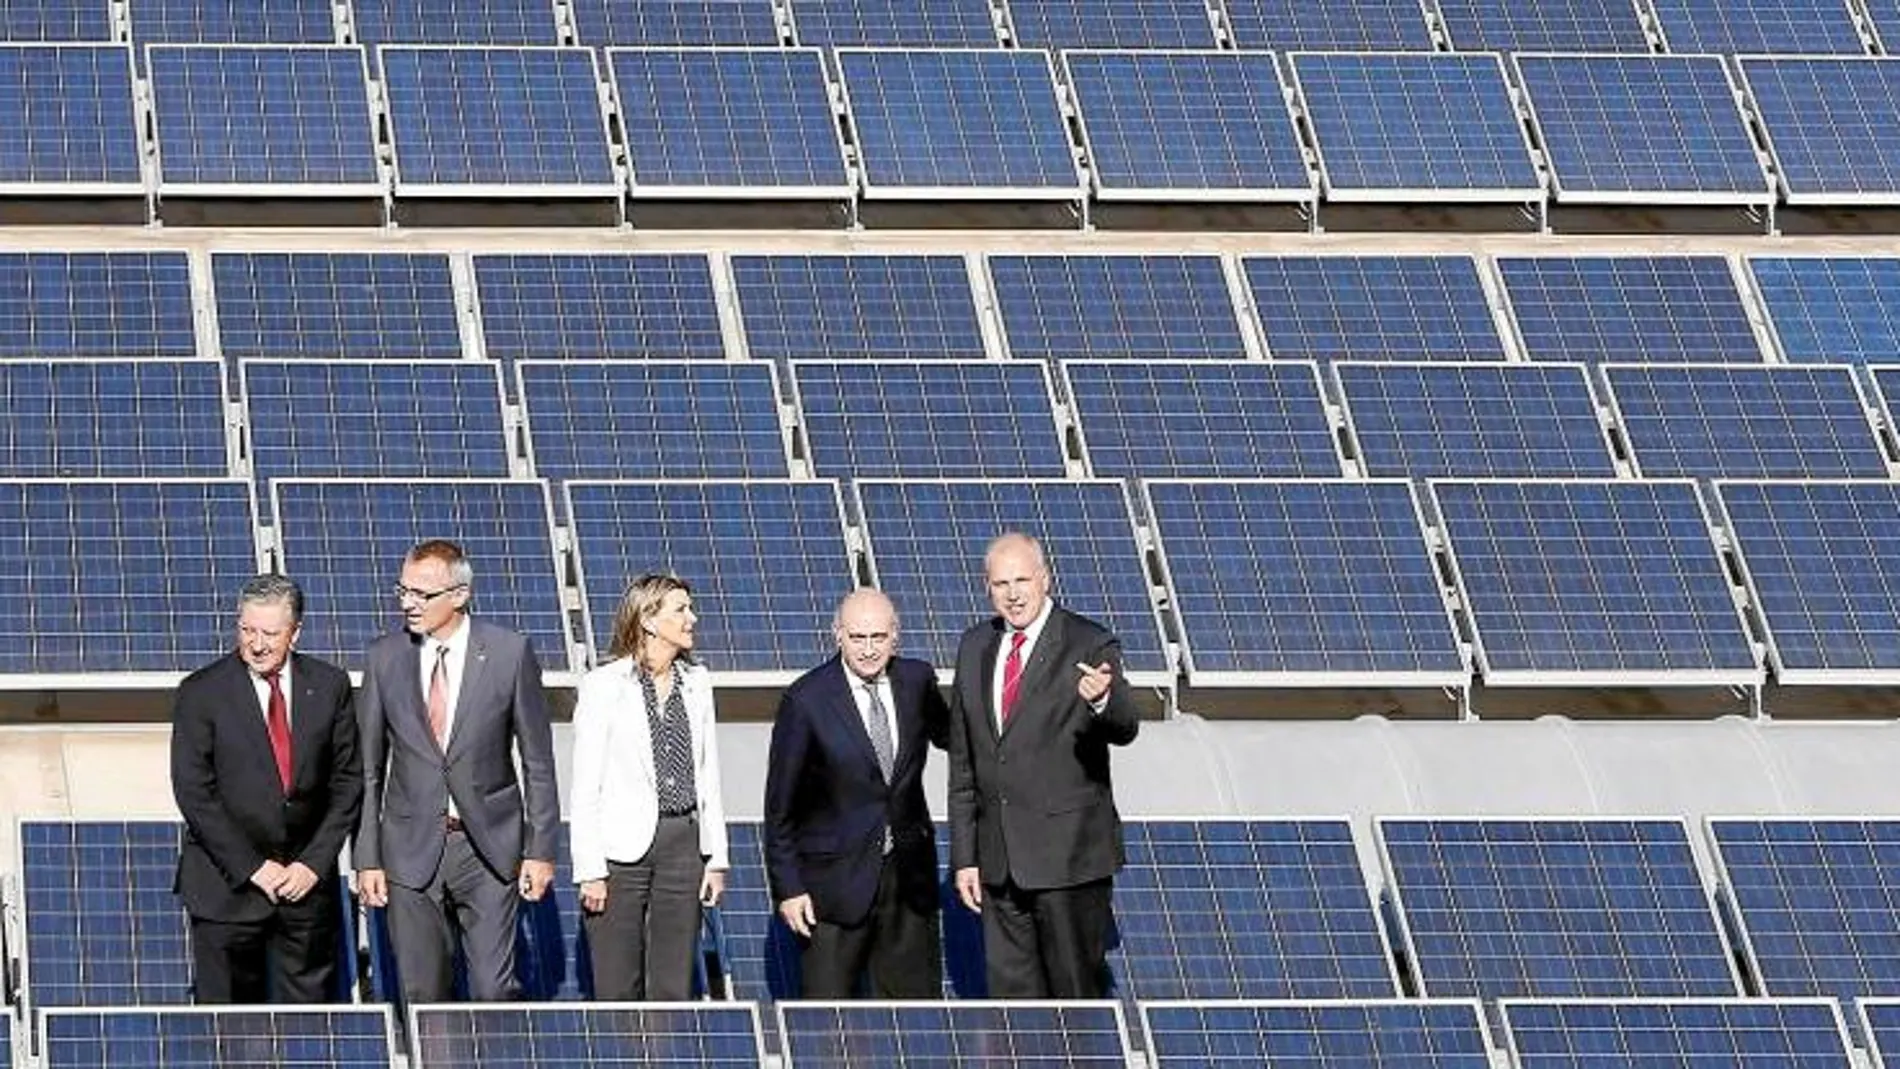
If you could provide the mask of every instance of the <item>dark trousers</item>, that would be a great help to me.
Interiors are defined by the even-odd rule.
[[[512,880],[499,877],[484,864],[463,831],[448,832],[442,861],[428,887],[416,889],[389,882],[386,918],[405,1000],[411,1005],[449,1001],[453,996],[455,952],[459,942],[465,961],[470,999],[477,1001],[506,1001],[518,997],[519,986],[514,965],[518,893]]]
[[[207,1005],[246,1004],[312,1004],[333,1001],[340,918],[333,880],[323,880],[299,903],[277,903],[268,919],[252,922],[223,922],[191,917],[190,936],[194,969],[193,990],[196,1003]]]
[[[937,909],[920,909],[902,894],[899,866],[886,856],[871,910],[859,924],[850,927],[827,922],[820,917],[801,953],[802,996],[807,999],[846,999],[856,996],[859,976],[865,977],[867,996],[879,999],[942,999],[939,917]]]
[[[583,917],[592,963],[596,1001],[682,1001],[690,998],[701,919],[699,892],[705,869],[696,817],[664,817],[660,818],[653,843],[644,857],[632,863],[609,861],[605,909]]]
[[[1074,886],[1037,890],[1022,889],[1012,882],[984,887],[982,915],[989,996],[993,998],[1042,999],[1092,999],[1105,997],[1109,986],[1106,956],[1111,914],[1112,880],[1104,879]]]

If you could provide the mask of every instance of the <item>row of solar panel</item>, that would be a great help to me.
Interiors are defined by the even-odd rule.
[[[1273,53],[1065,51],[1058,66],[1045,51],[838,50],[835,82],[820,49],[609,50],[610,97],[591,49],[383,46],[370,57],[357,46],[152,46],[148,56],[159,195],[383,196],[376,100],[386,101],[395,197],[532,196],[670,198],[947,198],[1205,200],[1264,202],[1466,200],[1568,203],[1696,203],[1768,206],[1780,191],[1790,204],[1900,203],[1900,58],[1747,57],[1730,69],[1719,56],[1515,54],[1394,53],[1291,53],[1283,71]],[[119,45],[0,46],[0,186],[17,192],[139,195],[146,190],[132,51]],[[1079,115],[1080,142],[1072,141],[1063,95]],[[1767,135],[1772,175],[1749,118]],[[846,159],[841,120],[854,146],[856,174]]]
[[[492,254],[215,252],[196,269],[186,252],[0,252],[0,357],[398,358],[593,359],[970,359],[994,356],[1052,359],[1236,359],[1254,353],[1287,360],[1533,360],[1641,362],[1795,362],[1900,363],[1900,258],[1857,256],[1536,256],[1469,256],[915,255]],[[722,327],[722,304],[731,306],[732,337]]]

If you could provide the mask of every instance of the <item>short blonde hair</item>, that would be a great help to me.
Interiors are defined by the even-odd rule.
[[[665,598],[674,591],[682,591],[691,596],[692,588],[684,579],[669,573],[650,573],[641,576],[629,584],[616,611],[608,654],[612,658],[631,656],[638,658],[644,649],[647,623],[658,614]]]

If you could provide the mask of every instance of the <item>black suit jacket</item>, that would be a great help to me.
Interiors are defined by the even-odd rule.
[[[836,656],[797,679],[782,696],[771,738],[764,803],[765,854],[774,902],[809,893],[819,921],[854,926],[869,913],[880,877],[885,830],[890,829],[901,894],[919,910],[934,910],[938,902],[936,840],[921,781],[930,743],[944,748],[950,715],[929,662],[894,657],[887,668],[897,719],[896,753],[891,783],[885,782],[853,694],[849,669]]]
[[[292,744],[292,784],[284,790],[270,745],[264,711],[247,666],[234,652],[194,672],[179,685],[174,701],[171,767],[174,798],[187,826],[174,888],[193,917],[222,922],[261,921],[275,908],[248,880],[264,861],[301,862],[326,882],[336,875],[339,851],[357,819],[363,793],[350,679],[343,671],[319,659],[292,653],[289,701]]]
[[[998,731],[992,688],[1006,625],[999,617],[974,625],[961,637],[953,686],[949,805],[953,869],[978,867],[984,882],[994,886],[1010,881],[1027,890],[1068,887],[1112,876],[1124,861],[1120,819],[1113,799],[1108,746],[1129,744],[1138,734],[1139,716],[1123,672],[1120,644],[1111,632],[1092,621],[1055,605],[1023,671],[1017,702],[1007,730]],[[1078,662],[1113,665],[1114,676],[1105,709],[1098,715],[1076,693]]]

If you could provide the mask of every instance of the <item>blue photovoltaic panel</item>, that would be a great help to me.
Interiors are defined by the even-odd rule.
[[[1540,0],[1532,5],[1505,0],[1437,0],[1451,43],[1455,49],[1515,52],[1544,51],[1579,52],[1648,52],[1649,44],[1636,4],[1629,0]]]
[[[1324,50],[1433,49],[1433,41],[1418,0],[1357,0],[1347,5],[1316,5],[1307,0],[1224,0],[1236,46],[1243,49]]]
[[[821,53],[815,49],[615,50],[610,59],[631,161],[634,194],[719,190],[757,194],[762,188],[784,195],[846,197],[850,191],[837,120],[832,106]]]
[[[1106,481],[1032,481],[904,482],[860,480],[855,487],[877,582],[902,608],[905,649],[946,669],[954,668],[958,641],[965,628],[995,613],[977,579],[988,543],[1003,531],[1020,530],[1040,539],[1062,584],[1064,605],[1105,625],[1119,637],[1129,672],[1163,673],[1168,666],[1126,492],[1122,484]]]
[[[388,253],[217,253],[211,255],[221,348],[225,357],[460,358],[462,350],[454,288],[447,255]]]
[[[230,650],[230,598],[259,569],[250,486],[238,480],[171,481],[0,482],[0,561],[9,562],[0,586],[0,674],[99,672],[185,673]]]
[[[450,537],[463,547],[473,565],[476,603],[484,619],[528,635],[543,671],[560,673],[569,669],[566,613],[552,545],[551,504],[544,482],[437,479],[425,481],[375,480],[278,480],[271,485],[283,571],[299,578],[312,604],[325,607],[305,620],[298,648],[351,669],[360,669],[363,650],[372,640],[402,624],[392,591],[405,553],[424,538]]]
[[[1743,54],[1758,53],[1795,54],[1864,54],[1864,48],[1847,5],[1843,0],[1654,0],[1655,12],[1669,51],[1680,54],[1695,53]]]
[[[1865,6],[1871,23],[1887,55],[1900,53],[1900,0],[1866,0]]]
[[[550,479],[687,478],[784,478],[790,475],[781,424],[773,364],[761,362],[530,362],[517,365],[535,474]]]
[[[387,1069],[392,1059],[391,1022],[386,1007],[297,1008],[189,1007],[129,1011],[113,1009],[50,1012],[43,1019],[45,1042],[41,1052],[44,1069],[95,1069],[102,1066],[140,1066],[152,1069],[216,1069],[255,1066],[292,1066],[328,1069]]]
[[[104,45],[0,45],[0,187],[114,184],[136,188],[141,184],[139,134],[129,51],[123,47]]]
[[[1553,174],[1558,201],[1643,202],[1674,198],[1696,201],[1767,202],[1773,193],[1721,58],[1713,56],[1520,55],[1515,58]]]
[[[1131,1053],[1119,1005],[1103,1002],[1014,1002],[950,1001],[938,1003],[861,1002],[781,1003],[778,1009],[788,1063],[801,1069],[885,1069],[892,1066],[1008,1065],[1020,1069],[1127,1069]]]
[[[840,49],[837,54],[861,160],[866,197],[885,195],[927,197],[976,191],[1005,191],[1022,197],[1080,195],[1082,182],[1071,148],[1048,54],[1041,51],[952,50],[868,51]]]
[[[549,0],[458,0],[450,5],[433,0],[351,0],[357,40],[366,44],[521,45],[554,45],[559,42],[553,5]]]
[[[1277,476],[1340,477],[1341,459],[1314,365],[1302,362],[1200,361],[1117,361],[1113,362],[1068,362],[1063,365],[1072,407],[1080,426],[1092,472],[1098,476],[1171,478]]]
[[[1653,365],[1604,367],[1604,372],[1637,468],[1644,477],[1820,478],[1858,476],[1885,477],[1888,468],[1850,366]]]
[[[162,186],[300,185],[330,187],[348,185],[380,187],[364,54],[356,47],[159,47],[149,50]]]
[[[152,43],[242,43],[329,44],[338,41],[331,0],[130,0],[129,7],[132,40],[137,45]]]
[[[593,51],[582,48],[423,48],[386,46],[379,49],[390,116],[399,195],[405,188],[523,188],[615,194],[616,186]]]
[[[1814,995],[1843,1000],[1900,993],[1900,822],[1892,819],[1723,819],[1709,821],[1720,865],[1753,965],[1767,995]]]
[[[839,478],[1063,477],[1066,473],[1063,445],[1055,421],[1047,368],[1042,363],[952,362],[921,363],[796,361],[793,376],[815,472]]]
[[[626,1004],[426,1007],[413,1010],[412,1043],[416,1069],[538,1069],[545,1066],[609,1065],[631,1069],[642,1067],[698,1066],[716,1069],[763,1066],[763,1047],[757,1008],[751,1004],[659,1003],[646,1005]]]
[[[1611,256],[1607,257],[1500,257],[1496,261],[1526,355],[1536,360],[1651,362],[1678,361],[1761,363],[1763,353],[1727,260],[1718,256]]]
[[[687,45],[772,46],[781,41],[771,0],[569,0],[569,8],[576,27],[577,43],[590,46]]]
[[[1900,1064],[1900,999],[1889,998],[1879,1000],[1865,999],[1859,1000],[1858,1007],[1870,1053],[1876,1066],[1887,1069]]]
[[[1145,486],[1184,632],[1185,657],[1191,677],[1231,675],[1281,677],[1336,686],[1405,677],[1429,681],[1420,685],[1459,685],[1468,679],[1412,490],[1402,481],[1353,482],[1339,481],[1182,482],[1150,481]]]
[[[1543,190],[1498,56],[1490,54],[1301,54],[1290,59],[1314,134],[1324,188],[1332,199],[1530,200],[1540,198]]]
[[[800,994],[799,949],[796,939],[778,918],[766,875],[761,825],[755,821],[727,820],[729,868],[726,889],[716,912],[722,936],[721,949],[722,963],[733,999],[769,1003],[778,998],[795,999]]]
[[[1474,261],[1465,256],[1330,256],[1322,257],[1254,257],[1242,262],[1270,355],[1277,359],[1406,359],[1501,360],[1506,354]]]
[[[1803,673],[1820,673],[1820,681],[1833,682],[1845,673],[1900,673],[1900,484],[1882,481],[1861,482],[1723,482],[1717,487],[1731,537],[1736,541],[1757,608],[1765,620],[1770,656],[1782,681],[1791,681]]]
[[[1432,487],[1476,632],[1479,663],[1488,678],[1532,677],[1536,681],[1645,685],[1758,683],[1760,672],[1694,484],[1686,481],[1433,482]]]
[[[1489,1069],[1491,1062],[1479,1009],[1474,1002],[1380,1001],[1315,1003],[1255,1002],[1148,1002],[1141,1007],[1148,1050],[1159,1069],[1254,1069],[1264,1065],[1294,1069]]]
[[[230,475],[222,363],[209,360],[0,361],[0,449],[0,475],[11,477],[221,477]]]
[[[473,257],[486,355],[505,360],[536,358],[684,358],[718,360],[725,356],[710,266],[705,256],[690,254],[574,254],[568,255],[484,254]]]
[[[671,572],[691,583],[697,614],[695,652],[721,672],[800,672],[836,650],[830,626],[837,603],[856,586],[836,482],[821,481],[567,483],[566,490],[595,651],[605,658],[617,606],[631,581],[645,572]]]
[[[184,252],[112,252],[100,253],[29,252],[0,254],[0,357],[68,357],[72,356],[187,357],[196,355],[190,267]]]
[[[1748,262],[1784,357],[1791,362],[1835,362],[1874,363],[1900,360],[1900,258],[1848,257],[1810,258],[1751,257]]]
[[[810,46],[855,46],[945,48],[964,46],[996,47],[999,43],[990,6],[983,0],[790,0],[798,44]]]
[[[1377,821],[1390,879],[1425,995],[1440,997],[1725,997],[1739,994],[1737,979],[1682,821],[1676,819],[1628,820],[1408,819],[1382,818]]]
[[[1888,204],[1900,199],[1900,58],[1746,58],[1738,63],[1759,115],[1790,203],[1870,200]]]
[[[1022,358],[1240,358],[1246,351],[1220,259],[1212,255],[993,256],[987,260],[995,301],[1012,356]]]
[[[63,1006],[128,1006],[190,1003],[192,967],[186,916],[172,890],[181,843],[182,825],[174,821],[101,821],[23,820],[20,824],[22,922],[25,932],[25,994],[33,1009]],[[207,603],[219,618],[219,647],[228,653],[230,601],[238,587],[235,583]],[[100,1060],[94,1066],[152,1064],[141,1060],[115,1062]]]
[[[1583,367],[1572,364],[1485,364],[1361,363],[1341,361],[1333,365],[1366,475],[1423,478],[1443,476],[1509,477],[1615,476],[1616,468]]]
[[[1519,1069],[1814,1069],[1848,1069],[1858,1063],[1850,1056],[1843,1022],[1834,1003],[1820,1000],[1721,999],[1704,1000],[1503,1001],[1500,1013]]]
[[[895,358],[920,359],[984,357],[985,353],[966,264],[960,256],[819,255],[815,256],[733,256],[730,261],[748,352],[754,358],[789,359]]]
[[[1117,52],[1071,52],[1064,55],[1100,195],[1161,196],[1183,194],[1201,198],[1254,200],[1309,199],[1317,193],[1279,78],[1275,57],[1269,54]]]
[[[103,0],[99,2],[67,0],[11,0],[0,7],[0,42],[47,42],[108,41],[114,38],[111,5]]]
[[[1020,46],[1058,49],[1079,48],[1214,48],[1217,43],[1207,7],[1203,0],[1011,0],[1009,11],[1015,40]]]

